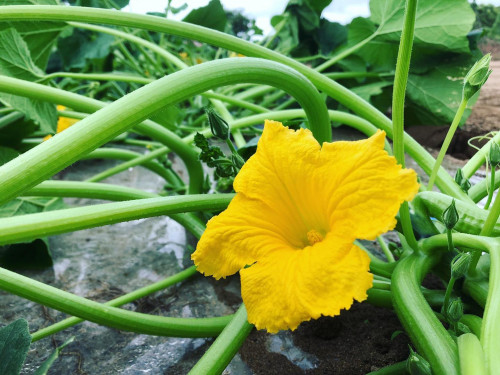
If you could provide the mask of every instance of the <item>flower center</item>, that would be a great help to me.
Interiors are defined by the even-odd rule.
[[[322,241],[324,239],[321,233],[314,229],[312,229],[307,232],[307,238],[310,245],[312,246],[317,243]]]

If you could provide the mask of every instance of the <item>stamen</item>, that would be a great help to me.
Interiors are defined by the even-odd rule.
[[[311,246],[317,243],[322,241],[324,239],[321,233],[314,229],[312,229],[307,232],[307,237],[308,241]]]

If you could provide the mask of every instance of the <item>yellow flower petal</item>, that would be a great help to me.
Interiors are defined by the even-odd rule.
[[[394,227],[396,214],[402,202],[411,199],[418,190],[415,172],[401,168],[383,149],[385,133],[380,132],[365,141],[325,143],[320,147],[309,130],[292,131],[277,122],[267,121],[256,152],[243,167],[234,182],[236,195],[226,211],[211,220],[192,257],[200,272],[220,278],[241,270],[243,299],[248,311],[249,321],[272,332],[287,328],[295,329],[300,322],[324,315],[338,315],[341,309],[350,307],[354,299],[361,301],[366,299],[366,290],[371,287],[372,277],[368,272],[369,258],[359,249],[351,244],[357,238],[372,238]]]
[[[288,238],[294,235],[291,227],[275,225],[282,221],[281,214],[259,201],[247,197],[238,193],[224,212],[210,220],[205,231],[208,235],[203,235],[198,243],[196,251],[192,255],[192,259],[198,267],[198,271],[207,275],[211,275],[218,279],[235,273],[247,265],[251,265],[259,258],[259,254],[263,254],[291,247]]]
[[[74,124],[79,121],[79,120],[66,117],[60,117],[58,118],[57,129],[57,133],[59,133],[65,130]],[[61,105],[57,105],[57,107],[56,107],[58,111],[62,111],[66,109],[66,107]]]
[[[395,158],[388,155],[384,149],[385,133],[379,130],[375,135],[365,140],[353,142],[344,142],[324,143],[321,151],[322,167],[317,170],[317,184],[326,190],[321,195],[328,198],[324,203],[328,205],[325,209],[330,213],[330,228],[338,237],[374,240],[376,236],[394,228],[396,224],[395,216],[404,201],[411,201],[418,191],[417,175],[412,169],[403,169],[397,163]]]
[[[336,243],[335,237],[330,237],[312,247],[308,247],[301,251],[294,251],[290,253],[273,253],[250,267],[240,271],[243,300],[247,309],[249,322],[255,325],[257,329],[266,329],[271,333],[286,329],[295,329],[301,322],[325,316],[334,316],[340,314],[341,309],[349,309],[354,300],[362,301],[367,298],[366,292],[372,285],[373,276],[369,272],[369,257],[359,248],[347,243]]]

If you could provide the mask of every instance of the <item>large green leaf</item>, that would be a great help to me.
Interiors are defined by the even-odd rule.
[[[182,21],[195,24],[220,31],[224,31],[227,21],[227,17],[222,5],[219,0],[211,0],[208,5],[192,10]]]
[[[356,54],[362,57],[373,71],[389,71],[394,70],[396,62],[398,50],[398,44],[378,38],[376,38],[360,49],[358,50]],[[348,46],[354,45],[366,39],[376,32],[377,27],[369,18],[357,17],[350,23],[348,30]]]
[[[88,7],[99,8],[115,8],[115,6],[121,9],[129,4],[129,0],[68,0],[68,1],[71,5]]]
[[[16,78],[30,81],[34,81],[40,78],[44,75],[42,70],[32,60],[30,51],[27,44],[16,29],[12,28],[6,28],[0,32],[0,74]],[[29,119],[39,126],[41,131],[45,133],[50,133],[55,131],[57,122],[57,113],[54,105],[52,104],[4,93],[0,93],[0,101],[9,106],[21,112]]]
[[[0,146],[0,166],[19,156],[19,152],[11,148],[5,147]]]
[[[18,32],[13,27],[0,31],[0,74],[25,80],[32,81],[42,78],[44,74],[41,69],[35,65],[31,58],[30,52],[25,42]]]
[[[407,124],[413,124],[444,125],[451,123],[460,104],[462,95],[463,79],[473,62],[462,61],[458,64],[439,65],[425,74],[420,75],[411,73],[408,79],[407,94]],[[470,114],[469,108],[465,113],[462,119],[462,125]]]
[[[414,43],[425,45],[431,48],[456,52],[468,52],[469,48],[466,36],[471,29],[476,17],[467,0],[419,0],[417,10],[415,26]],[[370,0],[371,20],[379,26],[377,33],[382,39],[398,42],[403,25],[405,0]]]
[[[4,246],[0,246],[0,266],[11,270],[30,269],[42,269],[53,265],[48,241],[44,238],[40,238],[28,243],[18,243]],[[0,207],[0,217],[9,217],[60,209],[65,207],[62,199],[57,198],[31,197],[21,197],[13,200]]]
[[[320,52],[325,55],[329,54],[336,48],[341,45],[345,43],[347,39],[347,28],[340,24],[335,22],[331,22],[325,19],[320,19],[320,26],[317,32],[318,36],[318,41]]]
[[[383,93],[383,88],[390,86],[392,86],[392,82],[384,81],[380,81],[378,82],[374,82],[352,88],[351,90],[359,96],[369,102],[373,96],[379,95]]]
[[[83,68],[86,66],[87,60],[102,59],[108,56],[112,50],[110,48],[116,39],[112,36],[107,34],[96,34],[92,32],[84,30],[74,29],[72,35],[58,40],[58,50],[61,56],[66,69],[77,68]]]
[[[12,27],[16,29],[26,43],[33,61],[40,69],[45,70],[48,60],[58,36],[67,25],[61,22],[33,21],[23,21],[21,22],[4,22],[0,23],[0,31]],[[58,0],[0,0],[0,5],[58,5]]]
[[[31,336],[29,332],[27,320],[20,319],[0,329],[0,374],[11,375],[19,374],[29,349],[31,341]]]
[[[56,131],[57,123],[57,114],[56,107],[52,104],[37,100],[33,100],[23,97],[4,93],[0,93],[0,101],[24,114],[28,118],[38,125],[40,129],[43,133],[53,133]]]

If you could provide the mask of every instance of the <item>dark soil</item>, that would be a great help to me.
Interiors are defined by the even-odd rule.
[[[292,334],[294,344],[303,351],[313,355],[319,360],[318,365],[315,369],[304,370],[293,364],[283,355],[276,353],[270,353],[266,347],[268,334],[263,331],[253,331],[245,342],[240,351],[240,355],[255,374],[269,375],[274,374],[332,374],[361,375],[388,365],[405,360],[408,356],[409,338],[403,333],[399,334],[391,340],[391,336],[402,328],[395,314],[391,310],[372,306],[366,303],[356,303],[349,311],[343,311],[341,315],[333,318],[325,317],[301,324]]]

